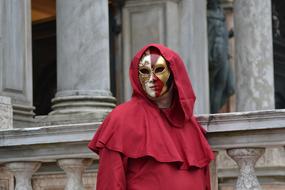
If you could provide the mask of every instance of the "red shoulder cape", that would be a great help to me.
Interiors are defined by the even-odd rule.
[[[199,124],[193,114],[193,108],[195,100],[195,96],[186,70],[184,64],[178,54],[163,45],[157,44],[149,44],[139,51],[134,58],[130,66],[130,73],[131,84],[133,88],[133,94],[131,100],[116,107],[105,119],[102,124],[98,129],[88,147],[92,150],[97,153],[103,148],[107,148],[121,153],[128,157],[135,158],[150,156],[160,162],[175,162],[179,164],[181,169],[187,169],[192,166],[201,168],[207,166],[214,157],[210,147],[204,136],[205,131]],[[166,110],[160,109],[153,102],[148,99],[139,82],[138,75],[138,63],[145,50],[150,47],[156,47],[164,58],[168,61],[174,78],[174,101],[172,107]]]

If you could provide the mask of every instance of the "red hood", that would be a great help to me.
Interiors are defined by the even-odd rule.
[[[183,120],[188,120],[192,117],[193,113],[194,103],[196,98],[184,64],[182,60],[178,54],[172,50],[166,47],[161,44],[149,44],[140,50],[134,57],[131,63],[129,72],[131,84],[133,89],[133,97],[138,97],[143,99],[148,102],[150,102],[140,84],[138,77],[138,65],[141,58],[144,53],[148,48],[153,47],[157,48],[162,56],[166,59],[169,64],[171,70],[173,75],[175,86],[174,85],[175,94],[179,97],[174,99],[177,100],[176,105],[182,108],[179,113],[177,113],[177,106],[176,108],[175,114],[176,112],[181,120],[181,113],[184,117]],[[180,125],[180,121],[178,125]]]
[[[193,107],[195,100],[195,96],[183,62],[177,53],[162,45],[156,44],[151,44],[146,46],[137,53],[132,62],[130,68],[130,74],[131,84],[133,88],[133,95],[130,101],[116,107],[106,118],[97,131],[93,139],[89,144],[89,148],[97,153],[104,148],[120,152],[128,157],[135,158],[150,156],[160,162],[174,162],[179,164],[181,169],[187,169],[192,166],[199,167],[204,167],[208,165],[213,156],[210,146],[204,136],[204,131],[193,115]],[[145,50],[151,46],[156,47],[164,58],[168,61],[173,74],[174,86],[174,100],[170,109],[160,109],[152,102],[148,99],[140,84],[138,76],[138,63]]]

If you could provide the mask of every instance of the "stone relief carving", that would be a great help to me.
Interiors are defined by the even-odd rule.
[[[66,176],[65,174],[50,174],[46,175],[37,175],[33,176],[32,181],[33,189],[36,190],[63,190],[65,189],[66,181],[67,181]],[[85,189],[86,190],[91,190],[95,189],[96,179],[96,177],[97,173],[92,173],[84,173],[83,176],[83,182]]]
[[[14,180],[13,176],[10,172],[6,171],[6,169],[2,167],[0,167],[0,190],[14,190]]]
[[[12,128],[12,108],[10,100],[10,98],[6,97],[1,97],[0,95],[0,130]]]

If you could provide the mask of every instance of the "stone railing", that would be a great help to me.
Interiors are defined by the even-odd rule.
[[[216,154],[221,150],[226,150],[227,154],[236,162],[239,168],[239,173],[235,188],[237,190],[257,190],[261,189],[257,178],[255,174],[255,165],[258,159],[263,155],[266,148],[285,146],[285,110],[272,110],[270,111],[244,112],[240,113],[217,114],[209,115],[201,115],[199,118],[203,126],[207,129],[208,133],[207,138]],[[216,171],[212,169],[213,174],[212,177],[212,189],[214,190],[218,189],[217,176]],[[212,168],[216,169],[214,164]],[[218,163],[222,165],[224,163]]]
[[[76,117],[70,120],[66,118],[65,121],[54,116],[49,116],[35,119],[35,124],[33,128],[11,129],[0,131],[0,164],[13,174],[16,180],[15,187],[16,190],[32,190],[31,180],[32,176],[41,166],[47,163],[56,163],[66,173],[66,190],[83,190],[82,175],[85,169],[90,166],[93,160],[98,160],[98,157],[87,148],[87,144],[91,139],[100,122],[92,122],[92,115],[78,115],[77,118],[88,118],[79,120],[83,123],[76,123]],[[255,174],[255,163],[264,152],[265,148],[271,146],[284,146],[285,142],[285,110],[275,111],[268,111],[207,115],[200,115],[199,119],[202,124],[208,131],[207,137],[212,147],[215,151],[226,150],[228,155],[238,164],[240,171],[236,186],[237,190],[261,189]],[[212,167],[212,189],[217,190],[217,175],[215,175],[215,164]]]

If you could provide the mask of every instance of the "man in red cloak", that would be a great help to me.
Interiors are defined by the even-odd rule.
[[[133,92],[131,100],[116,107],[106,118],[103,123],[98,129],[94,137],[88,146],[92,150],[100,156],[97,180],[97,190],[210,190],[209,163],[213,158],[213,154],[209,145],[204,136],[205,131],[199,124],[193,114],[193,108],[195,100],[195,96],[186,70],[184,64],[178,54],[163,45],[157,44],[149,44],[143,48],[136,54],[131,63],[129,73]]]

